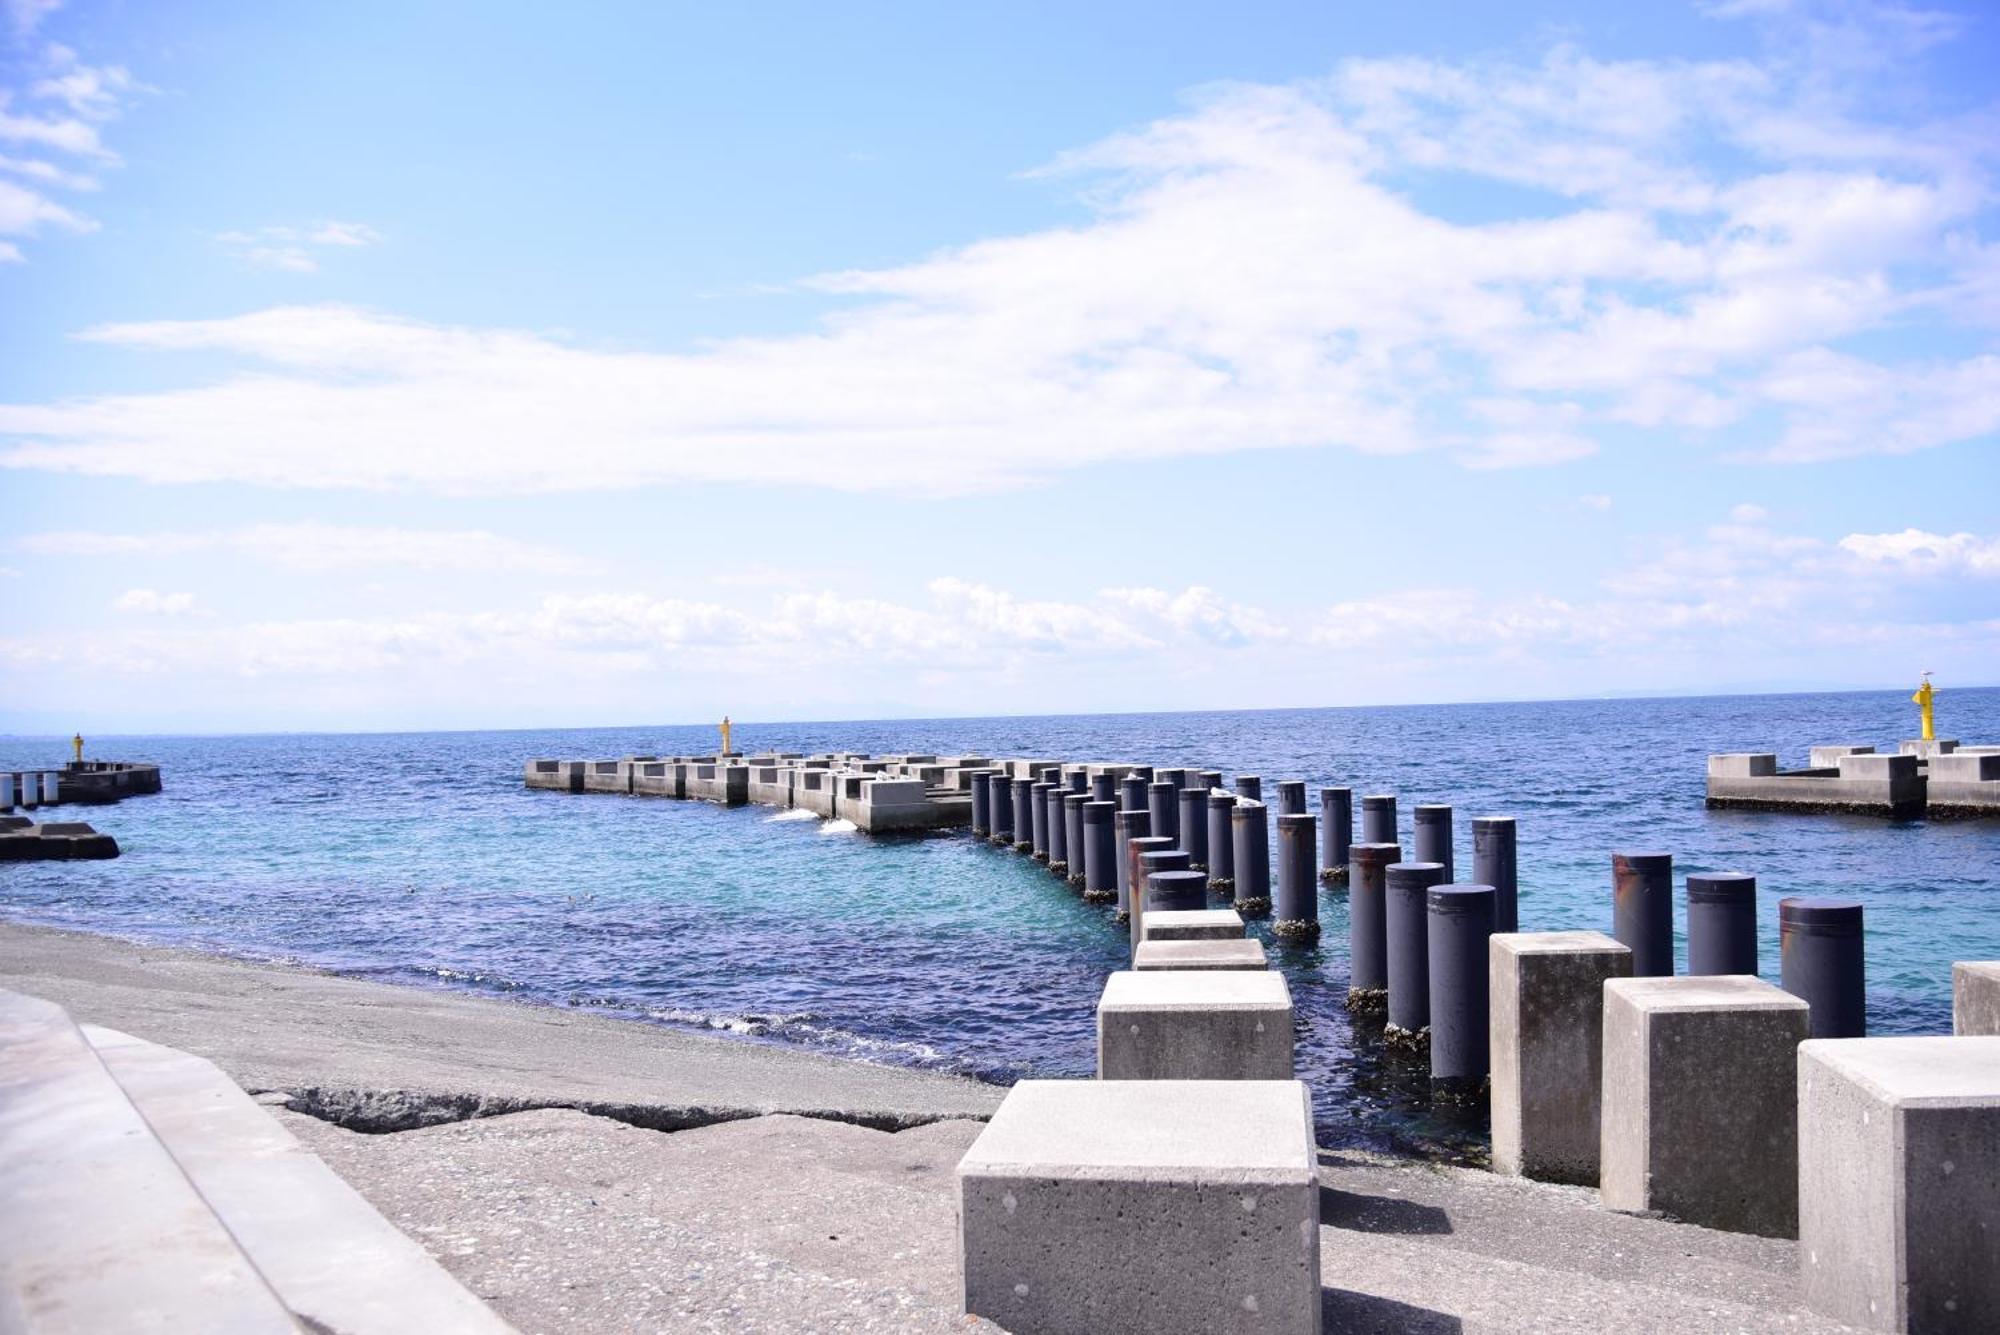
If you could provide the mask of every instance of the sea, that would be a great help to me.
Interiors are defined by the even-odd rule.
[[[294,962],[360,978],[488,995],[1006,1083],[1025,1077],[1086,1077],[1094,1071],[1095,1005],[1106,975],[1126,963],[1126,930],[1029,859],[960,833],[874,838],[800,812],[525,789],[524,760],[706,752],[717,744],[713,727],[641,726],[568,730],[89,738],[92,757],[159,762],[165,791],[78,813],[119,839],[123,856],[102,862],[0,864],[0,917],[262,960]],[[1880,1034],[1948,1033],[1952,961],[2000,957],[2000,820],[1940,822],[1705,810],[1704,757],[1715,751],[1777,750],[1782,765],[1803,765],[1809,744],[1870,744],[1890,750],[1917,722],[1906,691],[1855,693],[1105,715],[735,725],[741,751],[977,754],[1194,766],[1279,780],[1338,786],[1398,795],[1405,849],[1415,804],[1453,805],[1460,867],[1469,869],[1471,818],[1499,814],[1518,819],[1521,929],[1610,929],[1613,850],[1670,850],[1677,873],[1741,870],[1758,875],[1762,974],[1777,980],[1776,901],[1800,893],[1851,896],[1865,903],[1869,1031]],[[1478,1162],[1485,1148],[1485,1109],[1432,1104],[1423,1063],[1383,1051],[1378,1024],[1348,1015],[1345,890],[1321,888],[1322,938],[1315,947],[1265,941],[1296,998],[1299,1076],[1312,1086],[1320,1142]],[[2000,742],[2000,688],[1940,693],[1941,734]],[[67,739],[0,738],[0,768],[53,767],[68,757]]]

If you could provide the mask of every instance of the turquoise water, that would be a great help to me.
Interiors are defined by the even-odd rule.
[[[879,840],[754,808],[525,790],[524,759],[688,752],[714,745],[712,728],[644,727],[571,731],[90,739],[93,755],[160,761],[167,791],[85,813],[125,848],[115,862],[0,865],[0,913],[6,917],[607,1012],[990,1079],[1088,1074],[1094,1066],[1094,1006],[1104,975],[1124,962],[1124,930],[1030,861],[960,835]],[[1470,817],[1503,813],[1519,818],[1522,928],[1609,928],[1609,853],[1622,846],[1673,850],[1678,872],[1743,869],[1760,875],[1765,976],[1776,977],[1775,900],[1793,893],[1854,894],[1867,903],[1870,1024],[1876,1033],[1948,1030],[1950,961],[2000,957],[2000,821],[1921,823],[1704,810],[1703,759],[1711,751],[1773,749],[1795,764],[1813,742],[1890,744],[1913,729],[1907,692],[1433,707],[738,726],[743,749],[969,752],[1187,765],[1286,778],[1399,794],[1406,849],[1410,808],[1422,801],[1456,806],[1460,866],[1470,866]],[[1484,1140],[1480,1114],[1431,1110],[1421,1068],[1390,1057],[1346,1015],[1345,898],[1323,891],[1324,942],[1309,950],[1268,942],[1298,1001],[1300,1074],[1314,1085],[1322,1141],[1473,1154]],[[1947,735],[2000,742],[2000,689],[1943,694],[1939,712]],[[0,766],[59,764],[64,743],[0,741]]]

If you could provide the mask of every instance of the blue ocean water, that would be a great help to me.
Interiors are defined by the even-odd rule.
[[[122,842],[117,861],[0,865],[0,916],[254,957],[294,960],[362,977],[467,989],[1006,1081],[1026,1075],[1086,1076],[1094,1068],[1094,1007],[1105,973],[1124,964],[1124,930],[1029,860],[960,835],[880,840],[758,808],[525,790],[524,759],[694,752],[714,746],[713,729],[665,726],[567,731],[89,739],[92,755],[161,762],[167,791],[84,814]],[[1915,729],[1906,692],[1378,708],[737,726],[744,750],[978,753],[1187,765],[1307,781],[1399,795],[1406,849],[1413,805],[1440,801],[1456,807],[1460,866],[1470,867],[1470,817],[1501,813],[1519,818],[1522,929],[1609,928],[1611,850],[1641,847],[1675,852],[1678,872],[1736,869],[1759,874],[1765,976],[1776,978],[1776,899],[1795,893],[1853,894],[1867,903],[1870,1027],[1877,1033],[1947,1032],[1951,960],[2000,957],[2000,821],[1919,823],[1704,810],[1704,756],[1713,751],[1775,749],[1792,765],[1811,743],[1892,743]],[[1321,1141],[1476,1156],[1484,1138],[1482,1113],[1432,1110],[1421,1065],[1390,1057],[1341,1006],[1347,984],[1345,893],[1322,891],[1323,942],[1307,950],[1267,941],[1300,1006],[1300,1074],[1314,1086]],[[2000,690],[1953,690],[1939,697],[1944,734],[2000,742]],[[0,767],[59,764],[65,742],[0,740]]]

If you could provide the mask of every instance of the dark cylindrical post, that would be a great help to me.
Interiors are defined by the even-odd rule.
[[[1348,875],[1348,864],[1353,832],[1351,788],[1342,787],[1323,787],[1320,791],[1321,819],[1321,846],[1320,879],[1329,882],[1346,882]]]
[[[1146,811],[1118,810],[1114,819],[1115,841],[1117,911],[1121,918],[1129,913],[1131,901],[1131,858],[1129,850],[1132,840],[1150,835],[1150,816]]]
[[[1013,782],[1002,773],[996,773],[990,777],[990,798],[991,842],[1010,847],[1014,841]]]
[[[1346,1004],[1351,1011],[1379,1012],[1385,1008],[1387,996],[1386,931],[1386,867],[1401,861],[1401,847],[1392,843],[1355,843],[1350,848],[1349,908],[1351,972]]]
[[[1671,976],[1674,971],[1672,920],[1672,855],[1667,853],[1613,853],[1614,937],[1633,952],[1633,977]]]
[[[1093,799],[1082,804],[1084,864],[1084,898],[1093,903],[1116,902],[1118,898],[1118,871],[1116,833],[1114,829],[1115,803]]]
[[[1079,768],[1070,770],[1065,776],[1066,788],[1069,793],[1083,794],[1088,792],[1089,786],[1089,774],[1083,769]]]
[[[1302,780],[1281,780],[1277,786],[1277,800],[1275,812],[1278,817],[1306,814],[1306,783]]]
[[[1235,877],[1235,907],[1246,916],[1262,916],[1270,912],[1270,867],[1266,807],[1260,802],[1239,799],[1231,814],[1232,846]]]
[[[1495,891],[1495,933],[1515,933],[1518,929],[1517,851],[1515,819],[1510,817],[1485,817],[1473,819],[1473,882],[1492,886]]]
[[[1391,863],[1385,871],[1385,920],[1388,1010],[1385,1040],[1407,1046],[1422,1046],[1429,1021],[1428,891],[1443,882],[1444,868],[1436,862],[1412,862]]]
[[[1142,876],[1148,878],[1156,872],[1192,871],[1188,855],[1183,849],[1169,848],[1144,852],[1139,857],[1139,869]]]
[[[1413,811],[1413,838],[1414,860],[1436,862],[1445,867],[1447,884],[1454,880],[1453,837],[1453,810],[1449,805],[1433,804],[1418,804]]]
[[[1180,790],[1178,794],[1178,834],[1182,848],[1189,853],[1192,867],[1206,870],[1208,862],[1207,792],[1198,786],[1192,785]]]
[[[1153,767],[1140,765],[1131,767],[1127,773],[1127,777],[1136,778],[1147,784],[1151,783],[1155,777]]]
[[[1262,801],[1261,778],[1257,776],[1239,774],[1234,781],[1234,789],[1238,797],[1253,801]]]
[[[1066,874],[1068,858],[1067,849],[1067,829],[1064,818],[1063,801],[1068,791],[1059,783],[1051,783],[1046,796],[1047,818],[1047,861],[1051,871]]]
[[[1173,784],[1165,780],[1155,780],[1148,788],[1148,808],[1151,815],[1153,831],[1157,834],[1175,838],[1178,833],[1178,819],[1177,790]]]
[[[1089,791],[1092,801],[1103,801],[1116,802],[1117,798],[1116,789],[1117,779],[1109,773],[1100,773],[1090,777]]]
[[[1210,791],[1223,787],[1223,776],[1221,772],[1204,770],[1199,773],[1199,787],[1206,791]]]
[[[1189,780],[1189,775],[1194,772],[1183,768],[1169,768],[1156,771],[1156,781],[1164,781],[1174,786],[1177,791],[1186,786]]]
[[[1198,871],[1180,869],[1155,871],[1149,874],[1146,906],[1148,911],[1169,910],[1200,910],[1206,907],[1206,876]]]
[[[1014,837],[1014,847],[1017,852],[1030,853],[1034,850],[1033,832],[1034,818],[1037,805],[1034,790],[1036,780],[1022,778],[1013,781]]]
[[[1049,861],[1049,834],[1047,818],[1048,794],[1052,789],[1052,785],[1043,781],[1034,781],[1029,786],[1029,810],[1030,852],[1037,861]]]
[[[1360,840],[1367,843],[1398,843],[1396,800],[1395,795],[1365,795],[1362,799],[1362,818]]]
[[[1119,782],[1119,808],[1124,811],[1148,811],[1148,789],[1150,781],[1129,773]]]
[[[1758,949],[1756,923],[1756,877],[1745,873],[1724,872],[1709,874],[1691,874],[1686,877],[1688,973],[1692,975],[1754,975],[1758,973]]]
[[[1859,900],[1827,897],[1789,897],[1778,903],[1782,988],[1809,1003],[1810,1036],[1815,1039],[1865,1037],[1866,1027],[1863,905]]]
[[[1172,851],[1173,841],[1163,836],[1152,835],[1132,838],[1127,845],[1127,876],[1133,899],[1133,910],[1128,917],[1131,949],[1135,954],[1143,938],[1143,910],[1145,906],[1146,876],[1143,859],[1147,853]]]
[[[1226,891],[1233,896],[1235,880],[1235,868],[1231,822],[1237,799],[1229,793],[1210,789],[1206,798],[1206,824],[1208,848],[1208,867],[1211,889],[1218,893]]]
[[[1304,940],[1316,940],[1320,933],[1315,867],[1316,819],[1308,813],[1288,813],[1277,816],[1277,876],[1272,929],[1276,936]],[[1299,800],[1304,801],[1302,783]]]
[[[1461,1098],[1478,1093],[1489,1072],[1489,939],[1494,929],[1495,891],[1491,886],[1446,884],[1428,890],[1428,943],[1430,1054],[1433,1094]]]
[[[971,832],[976,837],[986,837],[990,831],[990,810],[989,775],[975,772],[971,777]]]
[[[1066,873],[1069,884],[1074,888],[1081,890],[1086,888],[1086,871],[1087,853],[1083,819],[1083,807],[1091,800],[1086,792],[1070,792],[1063,796],[1065,844],[1066,848]]]

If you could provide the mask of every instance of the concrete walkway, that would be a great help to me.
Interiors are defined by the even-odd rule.
[[[244,962],[79,933],[0,922],[0,987],[55,1001],[80,1023],[101,1025],[208,1058],[250,1092],[283,1091],[295,1107],[363,1130],[390,1131],[532,1108],[568,1107],[658,1129],[674,1130],[779,1111],[897,1129],[949,1117],[986,1117],[1005,1091],[967,1079],[888,1067],[553,1008],[349,979],[298,968]]]

